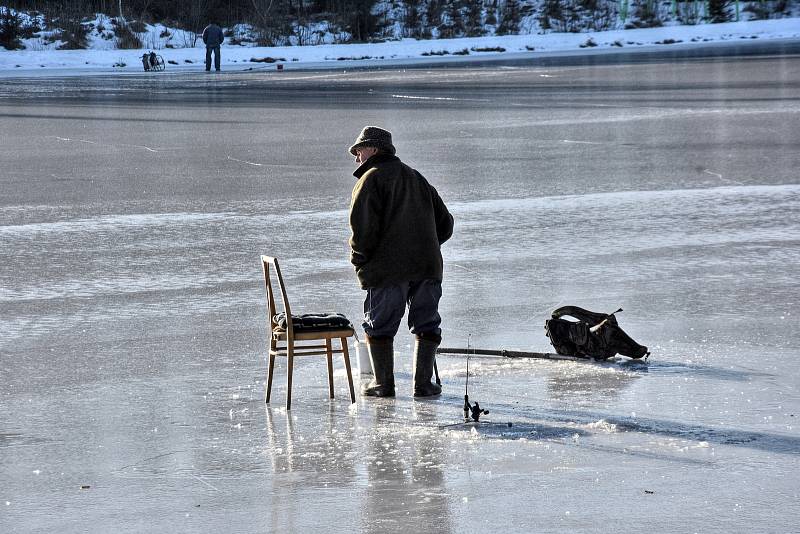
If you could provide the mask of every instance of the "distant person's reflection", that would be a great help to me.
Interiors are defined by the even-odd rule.
[[[435,425],[409,426],[408,413],[396,414],[395,406],[393,402],[383,406],[376,406],[376,424],[366,443],[364,458],[368,482],[364,503],[362,532],[380,534],[395,532],[435,532],[445,534],[452,531],[448,505],[448,497],[444,471],[446,450]]]

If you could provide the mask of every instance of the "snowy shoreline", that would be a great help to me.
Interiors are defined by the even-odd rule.
[[[381,43],[370,43],[282,47],[256,47],[222,46],[222,71],[262,71],[268,69],[303,70],[448,64],[481,61],[550,57],[691,48],[701,46],[729,46],[752,42],[776,41],[793,42],[800,40],[800,18],[697,25],[582,33],[557,33],[430,40],[406,39]],[[141,56],[145,49],[132,50],[0,51],[0,77],[54,76],[121,73],[142,74]],[[156,50],[166,63],[166,71],[185,72],[203,71],[205,51],[203,47]]]

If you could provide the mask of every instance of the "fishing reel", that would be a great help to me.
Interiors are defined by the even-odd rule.
[[[489,411],[480,407],[477,401],[472,405],[470,404],[468,395],[465,393],[464,402],[464,407],[463,409],[465,422],[479,422],[480,416],[483,415],[489,414]]]

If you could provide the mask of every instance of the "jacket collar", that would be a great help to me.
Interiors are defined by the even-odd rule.
[[[399,161],[398,156],[387,154],[376,154],[369,158],[356,169],[353,173],[354,176],[359,179],[371,168],[377,164],[395,161]]]

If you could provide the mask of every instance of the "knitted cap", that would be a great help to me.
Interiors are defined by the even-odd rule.
[[[381,128],[373,126],[365,126],[362,130],[355,142],[349,149],[350,154],[356,155],[355,149],[363,147],[373,147],[384,150],[390,154],[394,155],[396,151],[392,143],[392,136],[390,132]]]

